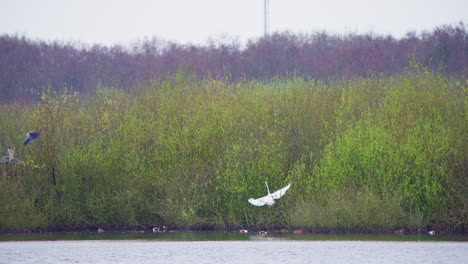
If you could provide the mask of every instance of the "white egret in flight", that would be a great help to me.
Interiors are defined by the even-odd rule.
[[[270,205],[270,206],[274,204],[275,203],[274,200],[277,199],[281,198],[286,192],[289,188],[290,188],[291,184],[289,184],[285,187],[276,191],[277,192],[271,193],[270,194],[269,188],[267,182],[265,182],[267,188],[268,194],[265,196],[257,199],[251,198],[248,199],[248,202],[256,206]]]
[[[23,145],[27,145],[31,140],[36,140],[40,138],[41,134],[40,132],[28,132],[26,135],[25,139],[24,137]]]

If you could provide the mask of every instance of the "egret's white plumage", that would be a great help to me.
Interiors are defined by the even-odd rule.
[[[285,187],[274,192],[275,193],[270,193],[269,188],[267,182],[265,182],[267,188],[268,194],[265,196],[257,199],[251,198],[248,199],[248,202],[256,206],[270,205],[270,206],[274,204],[274,200],[282,197],[290,187],[292,185],[290,184],[289,184]]]

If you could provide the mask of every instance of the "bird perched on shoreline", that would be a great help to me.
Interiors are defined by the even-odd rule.
[[[8,150],[8,156],[3,156],[0,160],[0,164],[11,163],[17,164],[18,165],[22,165],[22,163],[19,159],[14,157],[15,151],[9,147]]]
[[[38,140],[40,138],[41,134],[40,132],[27,132],[25,139],[24,137],[23,145],[27,145],[30,141],[34,140]]]
[[[267,182],[265,182],[267,188],[268,194],[265,196],[257,199],[251,198],[248,199],[248,202],[256,206],[270,205],[270,206],[274,204],[275,203],[274,200],[277,199],[281,198],[286,192],[289,188],[290,188],[291,184],[289,184],[285,187],[271,194],[269,190],[269,188]]]
[[[152,231],[155,233],[160,232],[166,232],[167,228],[166,226],[161,226],[163,227],[153,227]]]

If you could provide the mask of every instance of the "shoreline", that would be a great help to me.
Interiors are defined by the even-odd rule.
[[[261,231],[265,231],[276,234],[294,234],[298,235],[307,234],[328,234],[332,235],[349,234],[355,234],[410,235],[429,235],[433,234],[442,235],[468,235],[465,229],[446,229],[424,228],[420,229],[398,228],[302,228],[266,228],[265,229],[257,228],[247,229],[251,233],[256,233]],[[168,226],[166,231],[161,231],[153,232],[153,228],[162,226],[108,226],[100,226],[67,227],[53,228],[42,228],[34,229],[12,230],[6,230],[0,231],[0,235],[11,234],[43,234],[66,233],[113,233],[118,232],[127,233],[179,233],[202,232],[218,232],[222,233],[233,232],[240,232],[243,228],[181,228]]]

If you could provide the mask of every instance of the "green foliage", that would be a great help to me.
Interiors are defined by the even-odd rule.
[[[373,192],[368,189],[364,189],[359,191],[354,191],[350,190],[329,192],[327,198],[322,201],[300,201],[288,210],[291,219],[290,221],[292,225],[307,228],[322,228],[355,229],[390,228],[401,226],[412,228],[421,227],[421,222],[420,215],[407,212],[400,206],[403,197],[398,193],[394,193],[383,196]]]
[[[220,227],[251,227],[366,228],[419,227],[432,224],[454,229],[466,222],[466,145],[466,83],[431,73],[416,64],[407,73],[398,76],[334,81],[328,84],[305,79],[277,80],[270,83],[248,82],[233,83],[208,79],[199,81],[181,70],[174,79],[158,80],[130,94],[114,88],[99,88],[95,97],[84,100],[68,91],[58,94],[45,90],[40,103],[30,107],[1,105],[0,149],[6,153],[7,146],[15,147],[25,166],[1,165],[2,179],[0,189],[0,230],[13,229],[94,225],[154,225],[161,224],[189,228]],[[257,198],[266,195],[265,180],[273,191],[291,182],[293,187],[273,207],[255,207],[246,202],[249,197]],[[23,135],[30,130],[42,131],[42,138],[25,147],[20,147]]]
[[[34,202],[26,193],[19,182],[14,181],[11,177],[16,177],[17,168],[12,169],[3,167],[0,170],[0,226],[0,230],[25,229],[41,227],[45,225],[46,223],[44,215],[34,206]]]

